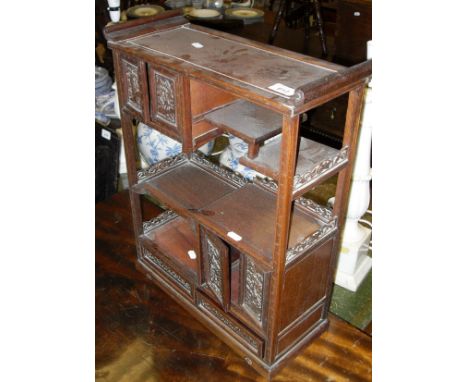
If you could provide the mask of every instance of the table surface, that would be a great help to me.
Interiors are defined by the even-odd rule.
[[[149,281],[136,268],[136,252],[132,227],[128,193],[122,192],[96,206],[96,382],[191,381],[262,381],[266,380],[245,364],[240,357],[160,289]],[[272,381],[337,381],[371,381],[372,356],[371,351],[371,337],[331,314],[329,330],[306,348],[275,377]],[[156,207],[144,202],[144,212],[154,216]]]

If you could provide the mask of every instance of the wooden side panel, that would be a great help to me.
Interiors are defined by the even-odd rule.
[[[194,118],[209,111],[226,104],[235,101],[237,98],[233,95],[208,84],[192,79],[190,81],[190,88],[191,104],[192,114]]]
[[[283,302],[281,307],[280,320],[280,331],[282,331],[299,318],[318,302],[325,297],[327,284],[326,284],[329,266],[333,245],[333,240],[331,239],[324,244],[303,257],[286,269],[283,293]]]

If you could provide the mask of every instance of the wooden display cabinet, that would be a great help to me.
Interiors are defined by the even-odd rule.
[[[307,344],[326,329],[340,232],[346,209],[364,86],[371,73],[371,61],[348,69],[320,60],[190,24],[177,12],[166,12],[160,16],[109,26],[105,31],[113,54],[117,80],[139,266],[148,276],[239,354],[261,374],[271,377]],[[299,136],[300,114],[346,93],[350,94],[342,149],[335,149]],[[239,136],[249,145],[248,153],[240,162],[267,176],[251,182],[203,157],[195,149],[226,132]],[[133,121],[141,121],[182,143],[183,152],[145,169],[137,169],[137,149],[132,129]],[[333,211],[303,197],[304,193],[335,174],[339,175]],[[143,194],[157,200],[168,209],[158,216],[143,222],[140,200]]]

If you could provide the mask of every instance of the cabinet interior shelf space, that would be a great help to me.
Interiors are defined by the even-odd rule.
[[[194,219],[209,228],[227,242],[255,258],[265,266],[271,268],[275,232],[276,194],[271,190],[258,184],[249,183],[232,173],[220,168],[195,154],[188,155],[182,154],[167,161],[172,164],[165,167],[165,161],[157,163],[161,171],[156,171],[144,181],[133,187],[134,191],[155,197],[182,216]],[[296,203],[292,213],[288,249],[293,255],[287,257],[291,260],[315,245],[335,229],[333,216],[328,209],[315,205],[311,200],[306,203]],[[220,172],[227,172],[232,179],[220,176]]]
[[[296,198],[312,188],[317,184],[332,176],[342,169],[348,163],[348,147],[346,146],[339,150],[330,147],[301,136],[298,153],[296,169],[294,178],[293,195]],[[257,158],[252,159],[247,156],[240,157],[240,163],[257,171],[258,172],[278,181],[280,174],[281,145],[282,141],[281,136],[272,139],[260,148]]]
[[[195,283],[197,276],[197,265],[196,258],[192,259],[189,255],[189,251],[196,251],[197,245],[197,239],[196,232],[190,221],[179,216],[172,211],[168,210],[149,221],[143,223],[143,233],[139,238],[140,243],[151,253],[166,257],[170,253],[170,261],[175,269],[176,269],[188,279]]]

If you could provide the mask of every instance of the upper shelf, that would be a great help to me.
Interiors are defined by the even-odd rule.
[[[348,161],[348,148],[346,145],[341,151],[303,137],[301,136],[293,185],[293,198],[297,197],[313,187],[325,178],[333,175],[345,166]],[[240,163],[253,169],[277,181],[279,180],[280,170],[281,145],[282,140],[280,135],[260,148],[257,158],[252,159],[245,156],[240,158]]]
[[[154,19],[143,26],[141,23],[136,27],[129,24],[127,36],[122,32],[123,27],[113,34],[111,30],[107,31],[109,46],[140,57],[146,61],[169,65],[173,68],[206,81],[270,108],[285,113],[297,113],[311,107],[311,101],[316,99],[321,103],[325,102],[324,94],[333,92],[334,96],[349,85],[364,81],[371,73],[371,62],[350,69],[321,60],[245,39],[225,33],[181,22],[170,25],[168,19],[162,20],[166,25],[158,27],[158,21]]]

